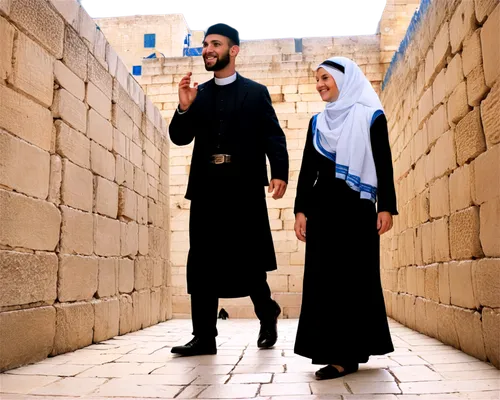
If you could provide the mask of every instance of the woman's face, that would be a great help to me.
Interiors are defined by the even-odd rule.
[[[324,68],[320,67],[316,72],[316,89],[320,95],[323,101],[328,102],[333,102],[337,100],[339,96],[339,91],[336,83],[334,79]]]

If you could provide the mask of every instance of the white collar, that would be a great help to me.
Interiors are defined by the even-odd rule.
[[[234,74],[228,77],[224,78],[219,78],[215,77],[215,81],[216,85],[221,86],[227,85],[233,83],[237,78],[237,73],[235,72]]]

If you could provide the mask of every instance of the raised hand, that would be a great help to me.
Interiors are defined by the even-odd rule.
[[[191,80],[192,72],[188,72],[186,76],[183,77],[179,83],[179,90],[178,88],[180,110],[183,111],[187,110],[191,105],[195,99],[197,94],[198,88],[198,84],[199,83],[195,82],[192,88],[191,85]]]

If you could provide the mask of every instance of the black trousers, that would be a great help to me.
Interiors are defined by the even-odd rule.
[[[217,316],[219,297],[204,293],[191,294],[191,306],[193,330],[193,335],[198,337],[209,338],[216,337],[218,334],[216,326],[218,314]],[[266,275],[264,272],[263,279],[259,280],[250,296],[253,303],[255,312],[258,318],[262,322],[271,322],[276,318],[277,304],[271,297],[271,291],[266,280]]]

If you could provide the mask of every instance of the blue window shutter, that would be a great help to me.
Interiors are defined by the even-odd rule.
[[[302,52],[303,51],[303,47],[302,38],[294,39],[295,43],[295,52],[298,53]]]
[[[154,34],[144,34],[144,47],[147,48],[155,48],[156,44],[156,34],[152,33]]]
[[[135,76],[139,76],[142,75],[142,66],[138,65],[134,66],[133,66],[132,70],[132,74]]]

